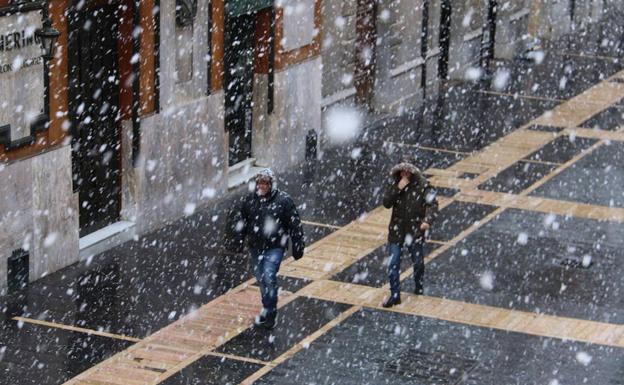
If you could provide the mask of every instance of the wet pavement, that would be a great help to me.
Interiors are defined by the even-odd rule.
[[[624,261],[622,254],[624,224],[560,216],[517,210],[507,210],[428,264],[425,287],[425,294],[480,304],[617,324],[624,323],[624,302],[622,298],[624,287],[620,278],[624,270]],[[413,288],[412,281],[408,278],[403,286],[405,292]],[[485,274],[491,281],[491,285],[482,281]]]
[[[621,347],[562,340],[361,307],[296,295],[313,280],[285,276],[280,280],[281,292],[296,296],[280,310],[280,321],[273,333],[247,326],[207,353],[199,355],[161,383],[168,384],[237,384],[258,372],[255,384],[328,383],[353,384],[454,383],[479,384],[624,384],[624,351]],[[153,233],[45,277],[24,290],[2,298],[0,334],[0,383],[60,384],[205,305],[224,296],[251,279],[246,255],[226,252],[220,247],[225,214],[235,195],[215,205]],[[623,40],[611,28],[595,27],[580,39],[563,39],[536,59],[499,63],[491,76],[478,83],[452,84],[423,110],[396,117],[387,117],[367,126],[359,140],[345,147],[325,147],[318,162],[307,162],[280,176],[280,187],[291,194],[298,204],[305,228],[308,246],[325,238],[379,206],[388,169],[403,155],[414,155],[422,170],[450,168],[621,69],[622,47],[598,42]],[[428,243],[425,295],[520,311],[615,324],[624,324],[622,289],[624,230],[622,222],[507,208],[493,216],[496,205],[466,202],[454,198],[441,211]],[[538,182],[530,197],[624,209],[623,143],[568,134],[556,138],[484,181],[477,172],[465,171],[457,178],[475,182],[478,190],[518,195]],[[386,287],[385,247],[379,246],[331,276],[330,280],[377,288]],[[621,124],[624,106],[619,101],[584,121],[582,127],[614,133]],[[409,259],[403,258],[404,292],[413,292]],[[439,186],[440,197],[457,197],[462,188]],[[496,74],[508,72],[510,81],[503,87],[495,87]],[[534,125],[531,129],[558,134],[564,127]],[[560,165],[575,161],[563,170]],[[18,315],[27,322],[13,320]]]
[[[259,380],[256,384],[354,384],[476,384],[548,384],[555,380],[562,384],[594,383],[599,384],[622,384],[624,350],[607,347],[582,344],[476,327],[469,327],[443,321],[367,309],[363,309],[352,316],[310,345],[310,347],[277,367]],[[591,356],[591,365],[582,365],[578,360]]]

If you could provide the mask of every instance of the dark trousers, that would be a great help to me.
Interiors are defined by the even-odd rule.
[[[390,255],[390,259],[388,267],[388,272],[391,292],[393,296],[400,296],[400,270],[402,249],[405,248],[409,253],[413,264],[415,285],[416,285],[416,293],[422,292],[423,287],[424,265],[424,239],[420,238],[415,240],[409,244],[404,244],[403,246],[393,243],[388,243],[388,251]]]
[[[260,288],[262,298],[263,312],[267,315],[272,315],[276,313],[277,309],[278,294],[277,273],[284,255],[284,250],[280,248],[276,248],[261,252],[250,251],[253,267],[253,272]]]

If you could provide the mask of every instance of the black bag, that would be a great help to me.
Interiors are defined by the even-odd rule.
[[[245,236],[244,221],[239,209],[236,207],[229,212],[227,218],[223,244],[226,250],[237,253],[242,253],[244,250],[244,240]]]

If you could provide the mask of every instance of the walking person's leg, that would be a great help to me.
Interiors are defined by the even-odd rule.
[[[262,276],[262,284],[264,288],[263,297],[263,305],[266,311],[266,322],[264,326],[271,329],[275,323],[277,313],[278,291],[277,274],[284,255],[284,249],[272,249],[264,253],[264,260]]]
[[[421,237],[415,240],[412,244],[408,246],[413,265],[415,285],[415,294],[423,294],[423,283],[425,267],[424,260],[424,238]]]
[[[400,295],[400,268],[401,250],[401,246],[393,243],[389,243],[387,249],[388,247],[388,253],[390,254],[388,266],[388,273],[391,295],[383,304],[384,307],[390,307],[396,304],[401,304]]]
[[[256,318],[254,322],[257,325],[263,325],[266,321],[266,316],[268,311],[267,306],[266,296],[267,291],[265,286],[263,277],[264,273],[265,259],[266,259],[265,255],[258,252],[251,251],[250,253],[253,272],[253,274],[256,280],[260,290],[263,308],[260,314]]]

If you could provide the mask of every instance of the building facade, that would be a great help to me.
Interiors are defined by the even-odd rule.
[[[561,0],[325,0],[322,7],[323,24],[322,35],[323,80],[322,103],[325,112],[335,106],[351,106],[378,114],[403,112],[419,107],[426,97],[437,95],[441,81],[465,80],[467,69],[489,67],[492,61],[511,60],[542,43],[555,39],[597,20],[615,9],[622,9],[622,2],[617,0],[599,0],[585,1]]]
[[[320,1],[291,0],[282,2],[242,0],[52,0],[44,1],[0,0],[0,66],[0,84],[4,97],[0,113],[0,208],[0,290],[14,286],[16,281],[36,279],[118,243],[157,228],[202,208],[247,179],[258,166],[272,166],[281,170],[301,161],[305,155],[305,138],[310,130],[319,130],[321,114]],[[42,60],[40,42],[35,32],[48,17],[60,34],[53,59]]]
[[[488,67],[491,60],[511,60],[540,41],[552,40],[623,6],[619,0],[523,0],[0,0],[0,173],[0,291],[40,277],[121,242],[146,233],[208,205],[248,179],[258,167],[269,166],[281,171],[305,159],[307,136],[323,132],[323,114],[335,106],[349,105],[372,114],[395,114],[418,108],[426,98],[438,95],[441,82],[463,78],[469,67]],[[60,33],[53,58],[43,58],[39,34],[47,20]]]

